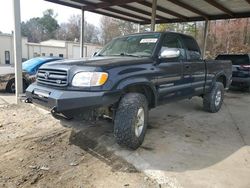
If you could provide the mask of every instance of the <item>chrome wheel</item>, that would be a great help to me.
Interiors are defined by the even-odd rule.
[[[220,102],[221,104],[222,94],[220,90],[218,91],[217,92],[215,98],[215,106],[219,106]]]
[[[140,136],[143,130],[144,126],[145,118],[144,110],[141,106],[141,109],[140,107],[137,113],[137,117],[135,125],[135,134],[137,137],[141,137]]]

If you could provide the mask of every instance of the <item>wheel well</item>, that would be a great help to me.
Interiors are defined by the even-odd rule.
[[[133,86],[129,86],[124,89],[125,94],[126,93],[130,93],[133,92],[140,93],[146,96],[146,97],[148,101],[149,107],[152,108],[156,106],[155,101],[155,95],[153,91],[150,87],[151,86],[143,85],[131,85]]]
[[[23,84],[26,84],[28,86],[29,85],[29,81],[27,79],[23,78]],[[10,78],[6,85],[6,90],[8,86],[9,86],[10,82],[10,81],[15,80],[15,78],[11,78],[11,80]]]
[[[224,86],[225,89],[226,87],[226,77],[224,75],[220,75],[222,76],[217,77],[216,82],[221,82]]]

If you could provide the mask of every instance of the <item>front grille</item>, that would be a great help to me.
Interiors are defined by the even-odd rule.
[[[37,82],[42,84],[56,86],[67,86],[68,82],[68,78],[67,71],[63,70],[53,69],[39,69],[37,75]]]

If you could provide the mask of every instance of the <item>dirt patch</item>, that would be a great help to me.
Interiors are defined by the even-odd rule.
[[[94,139],[90,137],[82,131],[76,131],[71,128],[66,128],[61,125],[60,122],[54,119],[48,114],[44,114],[29,105],[23,104],[18,106],[14,105],[5,106],[0,108],[0,187],[93,187],[154,187],[158,185],[135,168],[135,167],[105,148]]]

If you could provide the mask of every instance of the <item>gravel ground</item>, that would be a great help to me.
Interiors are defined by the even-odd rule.
[[[150,111],[149,125],[143,145],[135,151],[130,151],[120,147],[115,143],[113,135],[113,125],[106,121],[96,122],[91,124],[79,121],[60,121],[53,119],[48,112],[29,104],[12,105],[14,97],[10,95],[0,94],[0,187],[116,187],[137,187],[200,188],[250,188],[250,115],[249,111],[250,97],[249,92],[231,91],[226,93],[225,100],[221,110],[215,114],[204,112],[202,108],[202,100],[198,97],[164,105]]]
[[[0,109],[0,187],[64,187],[156,187],[159,185],[153,181],[142,173],[138,171],[135,167],[98,144],[88,139],[87,136],[78,134],[71,128],[63,127],[58,120],[53,119],[49,114],[35,108],[30,105],[25,104],[15,105],[7,105],[2,103]],[[84,125],[90,127],[94,125]]]

